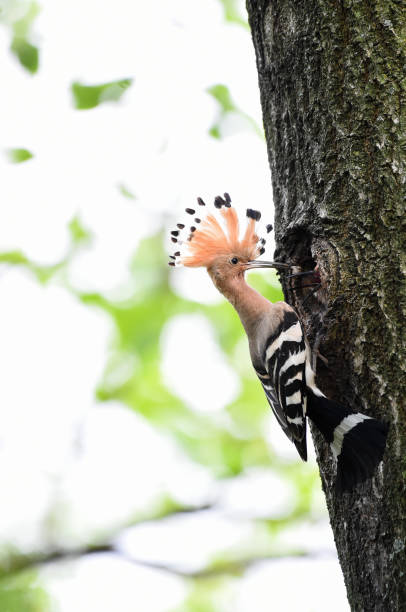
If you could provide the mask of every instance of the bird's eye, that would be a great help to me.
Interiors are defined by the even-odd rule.
[[[230,263],[234,264],[234,265],[238,263],[238,261],[239,261],[237,257],[233,257],[232,259],[231,257]]]

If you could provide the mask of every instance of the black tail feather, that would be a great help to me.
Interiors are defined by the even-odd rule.
[[[367,417],[361,413],[352,413],[347,409],[339,404],[324,397],[316,395],[309,388],[308,393],[308,401],[307,414],[330,445],[333,453],[337,458],[337,467],[336,488],[338,492],[350,490],[357,484],[371,478],[376,468],[383,458],[388,430],[388,425],[378,420]]]
[[[337,461],[337,470],[336,487],[338,492],[349,490],[355,486],[358,482],[362,482],[371,477],[376,468],[383,458],[388,430],[388,425],[378,420],[370,418],[363,421],[348,431],[343,440],[342,449]]]

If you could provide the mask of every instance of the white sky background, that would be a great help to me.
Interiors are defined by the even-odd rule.
[[[271,186],[265,143],[237,117],[225,126],[224,138],[218,142],[207,134],[218,113],[218,105],[204,90],[217,83],[226,83],[238,107],[261,123],[255,59],[249,33],[239,26],[225,25],[221,4],[215,0],[114,0],[41,0],[42,11],[34,23],[34,35],[40,49],[40,71],[32,77],[9,54],[10,31],[0,26],[2,149],[20,147],[29,149],[35,157],[26,163],[12,165],[0,154],[0,251],[20,249],[36,263],[54,263],[66,254],[69,242],[68,223],[76,214],[95,237],[91,249],[79,253],[69,270],[69,281],[76,289],[116,294],[129,282],[128,262],[140,239],[158,229],[163,217],[172,220],[199,195],[208,200],[227,190],[238,205],[270,208]],[[90,536],[111,530],[137,512],[151,507],[165,490],[182,503],[203,503],[216,497],[221,504],[218,516],[203,517],[196,528],[189,522],[168,529],[162,539],[153,525],[122,537],[121,544],[130,556],[144,549],[144,557],[168,561],[177,541],[173,563],[202,565],[220,542],[233,547],[245,534],[245,527],[228,519],[231,513],[277,514],[290,499],[289,487],[272,475],[255,472],[220,490],[204,469],[190,462],[172,442],[158,433],[140,417],[113,403],[97,407],[93,394],[108,357],[112,331],[108,317],[81,304],[62,286],[41,287],[23,271],[0,269],[1,316],[0,321],[0,370],[5,373],[0,388],[0,487],[2,491],[0,543],[16,545],[27,551],[59,544],[81,544]],[[48,566],[43,574],[55,599],[55,609],[62,612],[125,611],[162,612],[175,608],[187,594],[187,587],[179,578],[103,555],[71,564]],[[348,609],[338,563],[333,559],[311,562],[301,561],[265,564],[253,568],[240,582],[224,612],[270,611],[268,595],[272,589],[272,610],[316,611]],[[197,317],[172,320],[162,340],[164,374],[174,390],[200,412],[209,404],[216,411],[238,393],[238,380],[221,355],[204,319]],[[188,339],[190,325],[205,348],[200,369],[214,390],[223,383],[224,395],[195,397],[168,367],[176,345]],[[75,79],[89,85],[124,78],[135,80],[118,105],[108,104],[86,111],[74,110],[69,87]],[[186,296],[206,302],[220,299],[203,274],[193,281],[194,293],[190,295],[189,271],[175,270],[174,287]],[[320,551],[332,553],[333,546],[331,534],[322,522]],[[137,196],[136,202],[122,196],[118,188],[121,183]],[[0,0],[3,16],[21,3]],[[79,432],[84,445],[79,460],[74,452]],[[63,510],[52,533],[48,526],[58,508]],[[309,529],[307,547],[318,537]],[[290,589],[293,572],[298,598]],[[282,454],[289,446],[281,436]],[[76,337],[81,338],[81,351],[77,351]],[[273,437],[280,435],[270,421]]]

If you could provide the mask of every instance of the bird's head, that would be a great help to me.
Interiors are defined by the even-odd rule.
[[[219,196],[215,198],[214,205],[216,210],[201,217],[197,214],[195,209],[187,208],[186,212],[194,217],[194,223],[188,229],[184,223],[177,224],[177,229],[171,232],[171,239],[179,249],[171,258],[170,265],[174,266],[179,264],[188,267],[205,267],[217,288],[221,291],[225,285],[240,277],[244,276],[245,271],[256,268],[269,268],[288,269],[290,265],[272,261],[258,261],[257,258],[264,253],[265,239],[259,237],[256,232],[256,222],[260,220],[261,212],[251,209],[246,209],[247,223],[244,231],[240,233],[240,225],[237,213],[228,194],[224,194],[224,199]],[[202,199],[198,198],[198,206],[206,206]],[[268,232],[272,229],[272,225],[266,225]],[[182,231],[186,232],[186,236],[182,239]]]

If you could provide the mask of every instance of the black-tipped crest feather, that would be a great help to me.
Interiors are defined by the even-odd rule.
[[[253,209],[247,209],[246,214],[247,217],[250,218],[254,219],[255,221],[259,221],[261,217],[261,212]]]

